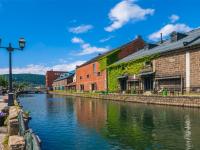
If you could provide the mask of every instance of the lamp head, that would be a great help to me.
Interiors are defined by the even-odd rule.
[[[19,41],[19,47],[22,49],[26,48],[25,47],[26,42],[24,38],[20,38]]]

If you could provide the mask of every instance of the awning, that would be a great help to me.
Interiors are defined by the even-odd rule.
[[[130,79],[126,81],[130,82],[138,82],[140,80],[138,79]]]
[[[129,77],[126,75],[122,75],[124,76],[119,76],[118,79],[124,79]]]
[[[143,72],[145,73],[140,73],[139,76],[141,76],[152,75],[156,72]]]
[[[155,80],[162,80],[175,79],[180,79],[182,77],[179,75],[175,75],[177,76],[166,76],[160,77],[156,77]]]

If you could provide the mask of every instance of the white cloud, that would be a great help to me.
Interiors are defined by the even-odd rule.
[[[151,8],[144,9],[139,6],[140,5],[135,4],[135,0],[124,0],[122,1],[112,8],[109,14],[109,19],[111,20],[112,24],[104,29],[107,30],[105,31],[111,32],[122,27],[124,25],[130,21],[134,21],[132,22],[143,20],[149,15],[153,15],[155,11],[154,9],[149,9]]]
[[[76,37],[75,37],[73,38],[72,38],[71,42],[74,43],[78,43],[81,44],[85,42],[80,38]]]
[[[75,61],[75,62],[67,64],[59,64],[52,67],[53,70],[62,71],[71,71],[75,69],[76,67],[77,66],[78,66],[86,62],[87,61]]]
[[[102,53],[107,51],[110,49],[107,47],[101,47],[91,46],[91,45],[90,43],[86,43],[85,41],[80,38],[76,37],[72,38],[72,43],[76,43],[80,44],[81,49],[82,48],[80,53],[77,54],[80,55],[86,55],[96,53]]]
[[[49,67],[50,66],[40,65],[33,65],[33,64],[25,66],[26,67],[14,67],[13,69],[13,73],[16,74],[24,73],[39,74],[45,74],[46,72],[47,71],[52,69],[56,71],[70,71],[75,69],[76,67],[77,66],[82,64],[86,62],[84,61],[76,61],[71,63],[65,64],[60,64]],[[8,74],[8,68],[0,68],[0,74]]]
[[[181,32],[187,32],[193,29],[185,24],[168,24],[166,25],[159,30],[153,33],[149,36],[149,39],[155,41],[159,39],[160,39],[160,34],[162,33],[164,38],[166,37],[174,31]]]
[[[173,23],[174,23],[180,19],[180,17],[178,15],[174,14],[172,14],[169,18],[172,24]]]
[[[95,53],[102,53],[108,51],[108,46],[107,48],[103,48],[92,46],[89,44],[86,44],[82,45],[82,52],[78,54],[81,55],[85,55]]]
[[[99,42],[103,43],[108,41],[114,38],[116,36],[111,36],[104,38],[99,41]]]
[[[92,29],[94,27],[91,25],[79,25],[81,26],[73,27],[69,28],[69,32],[71,32],[75,34],[85,33]]]

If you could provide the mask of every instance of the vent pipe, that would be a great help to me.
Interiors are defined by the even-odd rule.
[[[161,37],[161,45],[163,42],[163,35],[164,34],[160,33]]]

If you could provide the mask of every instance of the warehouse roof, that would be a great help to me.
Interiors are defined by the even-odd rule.
[[[177,49],[182,48],[186,46],[190,46],[198,44],[200,44],[200,28],[199,28],[183,34],[181,35],[186,35],[179,40],[172,42],[171,43],[171,39],[169,39],[163,42],[164,43],[159,43],[158,46],[155,47],[150,49],[146,48],[143,49],[124,58],[120,60],[113,64],[118,64],[120,63],[127,62],[141,58],[147,56],[159,53],[162,53],[172,51]]]
[[[74,75],[75,73],[75,71],[71,71],[71,72],[64,73],[60,75],[61,76],[54,81],[58,81],[66,79]]]

